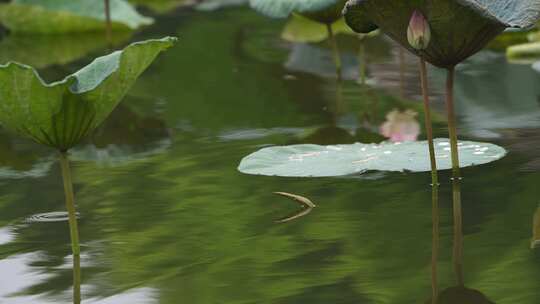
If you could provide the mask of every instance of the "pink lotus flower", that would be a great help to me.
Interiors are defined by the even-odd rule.
[[[427,48],[431,39],[431,30],[428,22],[422,13],[418,10],[414,10],[407,30],[407,36],[409,44],[416,50],[423,50]]]
[[[386,117],[386,121],[381,125],[380,130],[380,134],[388,138],[393,142],[416,141],[420,133],[420,125],[416,119],[417,113],[412,110],[406,110],[402,112],[395,109],[388,113]]]

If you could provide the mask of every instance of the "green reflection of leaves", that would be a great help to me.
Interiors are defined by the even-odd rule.
[[[5,63],[9,61],[14,61],[23,63],[39,69],[48,67],[52,65],[63,65],[84,57],[94,52],[107,48],[108,43],[102,33],[80,33],[76,34],[52,35],[9,35],[0,41],[0,63]],[[112,45],[118,45],[129,39],[130,32],[114,32],[112,36]]]

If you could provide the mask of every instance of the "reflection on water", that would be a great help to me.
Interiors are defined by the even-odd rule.
[[[278,40],[284,23],[264,18],[246,8],[232,8],[209,13],[180,9],[156,20],[156,25],[134,36],[136,40],[176,33],[185,41],[159,59],[141,78],[116,114],[93,139],[73,153],[88,151],[73,164],[82,242],[82,303],[396,303],[424,303],[430,294],[431,220],[429,173],[383,173],[351,178],[306,179],[244,176],[235,170],[240,159],[260,147],[303,142],[381,142],[380,127],[392,110],[413,110],[423,126],[416,61],[405,52],[404,90],[407,98],[399,98],[398,52],[383,37],[365,40],[370,87],[357,85],[356,80],[345,80],[341,85],[318,74],[305,73],[309,67],[292,71],[283,66],[294,46]],[[464,169],[462,190],[464,286],[482,292],[491,302],[506,304],[537,304],[539,296],[538,249],[530,249],[532,216],[538,205],[540,175],[535,165],[540,147],[537,119],[538,74],[529,67],[508,64],[501,58],[482,53],[457,72],[456,95],[463,140],[477,129],[497,133],[496,143],[510,150],[508,157],[492,164]],[[54,160],[50,168],[40,173],[15,179],[0,177],[0,303],[70,303],[73,283],[67,222],[23,222],[32,215],[64,209],[58,166]],[[478,293],[457,288],[452,264],[453,230],[452,192],[449,172],[440,173],[440,254],[438,267],[441,304],[447,293],[451,299]],[[0,143],[1,167],[18,172],[28,172],[52,152],[2,132]],[[305,195],[318,204],[317,211],[282,225],[272,221],[299,210],[297,205],[281,202],[269,193],[277,190]],[[433,87],[435,137],[447,137],[436,78]],[[59,61],[45,69],[46,75],[60,75],[64,69],[75,70],[91,58],[73,59],[68,67]],[[339,41],[345,53],[356,54],[357,38]],[[338,107],[332,108],[340,94],[342,99]]]
[[[456,279],[458,285],[444,289],[439,293],[437,269],[437,262],[439,239],[439,232],[434,230],[433,241],[433,249],[434,253],[432,261],[432,286],[434,297],[424,303],[429,304],[495,304],[479,291],[465,287],[463,278],[464,274],[463,253],[463,237],[461,200],[454,200],[454,220],[453,224],[454,228],[453,255],[454,272]],[[461,195],[461,181],[455,178],[452,182],[452,192]],[[438,226],[438,207],[434,202],[433,218],[433,222]]]

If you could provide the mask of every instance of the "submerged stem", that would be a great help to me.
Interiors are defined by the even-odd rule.
[[[332,54],[335,66],[338,79],[341,79],[341,60],[338,46],[337,41],[333,32],[332,25],[328,22],[326,25],[328,33],[329,39],[332,49]]]
[[[81,278],[80,259],[80,255],[78,254],[74,254],[73,257],[73,303],[76,304],[80,304],[81,302]]]
[[[426,133],[428,141],[429,153],[431,166],[432,188],[432,255],[431,266],[432,288],[432,303],[437,304],[438,294],[437,266],[439,246],[439,214],[438,191],[439,184],[438,183],[438,175],[435,154],[430,107],[429,95],[428,90],[427,73],[426,62],[422,57],[420,60],[420,69],[422,92],[424,105],[425,123]]]
[[[438,182],[438,178],[436,161],[434,144],[433,139],[433,134],[431,117],[427,78],[427,71],[425,59],[421,58],[420,61],[420,71],[421,79],[422,91],[424,106],[425,124],[426,132],[428,143],[430,160],[431,168],[432,184],[437,186]]]
[[[446,100],[448,120],[448,125],[451,149],[452,169],[453,201],[454,225],[454,243],[453,252],[454,270],[456,274],[458,283],[460,286],[464,286],[463,269],[463,256],[462,215],[461,192],[460,182],[461,178],[459,161],[457,135],[453,93],[454,79],[454,67],[450,67],[448,71],[446,87]]]
[[[400,95],[401,97],[405,97],[405,83],[404,85],[405,79],[405,55],[403,47],[399,47],[399,71],[400,91]]]
[[[69,224],[71,240],[72,252],[75,255],[80,255],[79,236],[76,215],[74,200],[73,188],[72,179],[68,157],[67,152],[60,152],[60,161],[64,186],[66,206],[68,213]]]
[[[457,281],[459,286],[464,286],[463,261],[463,242],[462,219],[461,192],[461,182],[459,178],[455,178],[452,180],[453,190],[453,202],[454,224],[454,235],[453,256],[454,272],[455,270]]]
[[[457,138],[456,123],[454,107],[453,87],[454,85],[454,67],[448,69],[447,81],[446,86],[446,100],[448,121],[448,125],[451,148],[452,169],[454,178],[460,178],[460,171]]]
[[[80,288],[81,282],[80,259],[80,252],[79,237],[74,198],[72,179],[68,156],[66,151],[60,151],[60,161],[64,186],[66,206],[68,212],[68,216],[73,257],[73,303],[78,304],[81,302],[81,295]]]

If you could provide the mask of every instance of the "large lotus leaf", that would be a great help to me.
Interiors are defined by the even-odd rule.
[[[32,67],[13,62],[0,66],[0,123],[9,128],[32,138],[38,142],[62,150],[67,150],[76,144],[100,124],[111,112],[121,100],[138,77],[152,62],[160,52],[172,46],[177,38],[169,37],[157,40],[150,40],[131,44],[122,51],[117,51],[109,55],[97,58],[92,63],[61,81],[46,85]]]
[[[0,22],[14,32],[50,33],[60,33],[94,31],[104,30],[105,26],[105,18],[104,1],[100,0],[79,0],[75,1],[69,0],[16,0],[9,4],[4,4],[0,5]],[[110,5],[112,25],[112,30],[122,30],[135,29],[141,26],[151,24],[154,20],[141,15],[128,3],[124,0],[110,0]]]
[[[342,3],[341,8],[344,6],[342,0],[250,0],[250,6],[257,11],[272,18],[287,18],[291,13],[295,12],[304,14],[305,13],[312,13],[323,12],[328,9],[331,14],[335,10],[334,6],[338,3]],[[342,15],[340,13],[339,16],[336,20]]]
[[[354,143],[356,144],[324,146],[307,144],[303,145],[281,146],[264,148],[246,157],[241,161],[238,170],[243,173],[259,175],[295,177],[324,177],[352,175],[374,170],[379,171],[406,171],[419,172],[430,171],[430,160],[426,141],[416,142],[370,144]],[[505,149],[494,144],[465,141],[460,141],[458,145],[460,157],[460,166],[464,167],[488,163],[504,157],[506,153]],[[435,139],[435,144],[437,163],[437,169],[442,170],[451,169],[450,144],[447,139]]]
[[[347,22],[355,31],[365,33],[378,27],[403,46],[437,66],[445,68],[454,66],[481,49],[492,39],[508,27],[526,28],[534,25],[540,16],[540,1],[531,0],[431,0],[349,0],[344,11]],[[407,39],[407,31],[409,20],[414,10],[420,10],[426,17],[430,25],[432,37],[428,49],[421,51],[417,51],[410,46]]]

